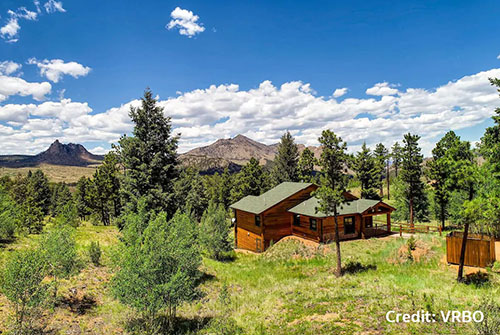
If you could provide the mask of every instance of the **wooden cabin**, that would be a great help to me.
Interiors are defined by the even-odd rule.
[[[238,248],[259,252],[264,251],[272,241],[276,242],[286,236],[293,235],[325,243],[333,241],[335,232],[334,217],[317,211],[318,199],[310,195],[319,187],[309,183],[284,182],[259,196],[248,196],[230,206],[234,210],[235,226],[235,243]],[[390,215],[394,208],[378,200],[359,199],[346,191],[344,195],[346,201],[339,209],[338,222],[340,239],[365,238],[390,233]]]

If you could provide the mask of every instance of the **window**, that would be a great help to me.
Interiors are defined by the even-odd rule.
[[[344,235],[351,234],[355,233],[355,217],[353,216],[349,216],[351,217],[345,217],[344,220]]]
[[[256,226],[260,226],[261,224],[260,215],[255,215],[255,224]]]
[[[317,220],[314,218],[310,218],[310,230],[312,230],[316,231],[317,229]]]
[[[365,222],[365,228],[372,228],[373,226],[373,217],[371,216],[364,218]]]
[[[293,220],[293,225],[298,226],[300,226],[300,215],[296,214],[295,213]]]

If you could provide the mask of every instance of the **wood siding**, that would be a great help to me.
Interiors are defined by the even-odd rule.
[[[494,238],[490,237],[473,234],[469,234],[466,245],[464,265],[478,267],[486,267],[492,264],[495,260],[495,242]],[[447,247],[447,263],[459,264],[463,233],[455,232],[450,234],[446,237]]]
[[[255,214],[246,212],[239,210],[235,210],[236,224],[235,222],[236,244],[237,248],[245,249],[253,251],[257,251],[257,238],[263,240],[262,234],[262,230],[263,224],[261,215],[261,227],[255,225]]]
[[[263,227],[264,245],[266,249],[272,241],[276,242],[284,237],[292,234],[291,221],[293,217],[292,213],[288,212],[289,209],[310,198],[312,192],[317,189],[317,185],[311,185],[305,189],[296,193],[267,210],[262,213],[263,219]]]
[[[338,218],[339,236],[340,240],[350,239],[355,238],[359,238],[361,231],[361,215],[357,214],[348,215],[340,216]],[[323,237],[322,241],[324,242],[335,241],[335,222],[333,217],[329,217],[324,219],[323,228]],[[349,235],[344,234],[344,217],[354,217],[355,223],[355,232],[352,234],[347,234]]]
[[[294,225],[292,220],[291,222],[292,228],[292,234],[301,237],[317,241],[319,242],[320,240],[321,229],[321,225],[324,219],[316,218],[317,222],[317,227],[316,231],[310,229],[310,221],[311,217],[302,215],[300,217],[300,225]],[[293,220],[293,217],[290,219]]]

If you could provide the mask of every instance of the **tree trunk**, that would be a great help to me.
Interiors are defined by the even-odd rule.
[[[398,166],[399,165],[395,164],[395,176],[397,179],[398,175]]]
[[[341,260],[340,240],[339,236],[338,219],[337,214],[335,209],[334,219],[335,223],[335,234],[336,252],[337,262],[336,271],[335,273],[336,277],[340,277],[342,275]]]
[[[387,164],[386,176],[387,186],[387,200],[390,200],[390,177],[389,172],[390,174],[389,169],[389,161],[388,159]]]
[[[410,228],[414,228],[414,219],[413,202],[413,195],[410,195],[409,204],[409,212]]]
[[[470,222],[466,221],[464,227],[463,238],[461,248],[459,263],[459,266],[457,279],[458,283],[463,281],[463,271],[465,259],[465,254],[467,242],[469,227]],[[474,194],[474,190],[472,185],[470,185],[469,190],[469,201],[473,200]]]
[[[442,230],[446,229],[445,228],[445,205],[443,202],[441,205],[441,222]]]

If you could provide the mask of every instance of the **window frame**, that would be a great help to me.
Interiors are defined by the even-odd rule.
[[[317,219],[315,218],[310,217],[309,220],[309,229],[312,231],[317,231]],[[314,229],[313,226],[313,221],[314,223]]]
[[[293,219],[293,225],[296,226],[300,226],[300,214],[294,214]]]
[[[356,233],[356,229],[355,225],[356,221],[355,216],[347,216],[345,217],[344,217],[343,221],[344,235],[349,235],[354,234]],[[352,219],[352,227],[353,231],[351,232],[347,232],[346,229],[347,225],[346,223],[346,219]],[[349,226],[351,225],[350,223]]]
[[[255,215],[254,222],[257,227],[260,227],[261,225],[261,220],[260,215]]]

